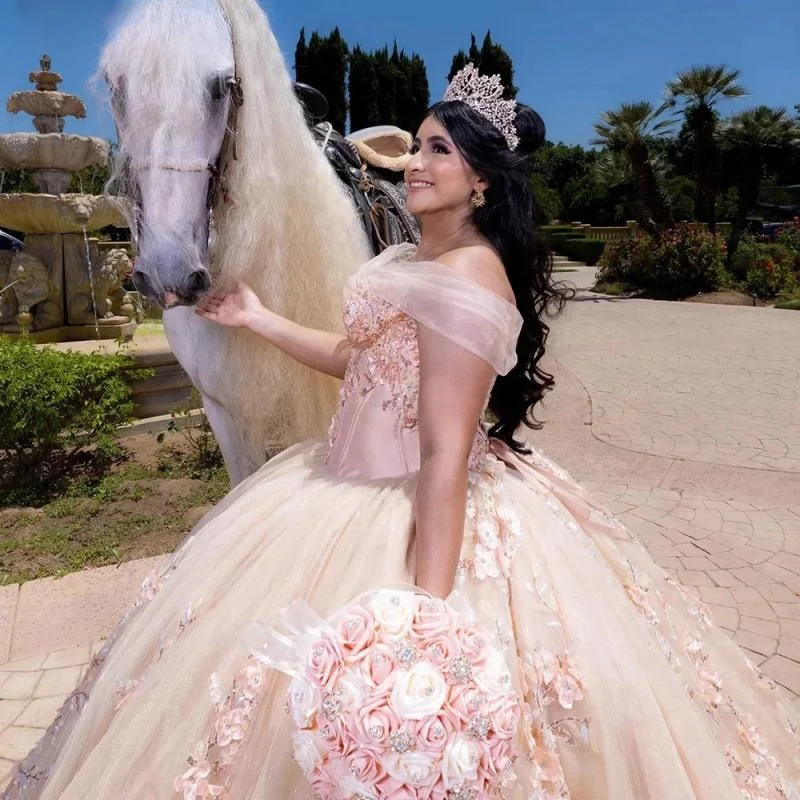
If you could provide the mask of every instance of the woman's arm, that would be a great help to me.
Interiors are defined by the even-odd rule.
[[[420,359],[419,426],[421,465],[416,498],[416,520],[417,585],[436,596],[445,597],[452,591],[464,533],[469,458],[481,414],[496,374],[494,367],[485,360],[425,326],[417,324]],[[493,293],[513,302],[513,295],[501,261],[488,247],[466,247],[443,254],[438,260],[458,275],[480,284]],[[443,307],[442,313],[445,317],[449,310]]]
[[[340,379],[344,377],[351,350],[349,342],[343,335],[302,326],[264,307],[253,290],[240,282],[233,292],[206,295],[197,305],[196,312],[204,318],[226,327],[246,327],[259,335],[297,361],[316,370]]]
[[[464,533],[469,457],[484,403],[495,376],[493,366],[453,342],[419,324],[418,329],[420,356],[419,428],[421,455],[421,467],[417,486],[415,517],[416,529],[416,584],[434,596],[445,597],[452,591]]]

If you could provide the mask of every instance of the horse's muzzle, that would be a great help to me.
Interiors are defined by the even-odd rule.
[[[188,274],[186,280],[180,283],[176,282],[172,285],[160,287],[143,271],[135,268],[132,275],[132,280],[137,290],[146,298],[160,307],[166,309],[181,305],[193,305],[204,295],[208,292],[211,286],[210,274],[204,267]]]

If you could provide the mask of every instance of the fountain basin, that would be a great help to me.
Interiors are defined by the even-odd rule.
[[[102,195],[63,194],[58,196],[46,194],[0,194],[0,227],[27,233],[79,233],[85,230],[97,230],[109,225],[125,227],[129,224],[124,213],[124,202],[118,198]]]
[[[72,116],[83,119],[86,115],[84,103],[76,96],[57,91],[24,91],[13,93],[9,98],[7,104],[7,112],[12,113],[24,112],[34,116]]]
[[[15,133],[0,135],[0,169],[54,170],[76,172],[86,167],[95,166],[105,166],[108,162],[110,151],[110,144],[104,139],[57,133]]]

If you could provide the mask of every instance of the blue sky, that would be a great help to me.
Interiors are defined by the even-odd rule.
[[[757,104],[792,106],[800,101],[800,1],[791,0],[571,0],[544,3],[537,0],[433,0],[429,2],[392,3],[378,0],[261,0],[290,65],[300,27],[325,33],[338,24],[347,42],[372,50],[396,39],[400,47],[420,54],[427,64],[432,99],[440,98],[453,52],[468,45],[471,31],[481,40],[486,30],[512,54],[520,99],[534,106],[546,121],[549,139],[587,145],[600,113],[628,100],[661,100],[664,84],[679,70],[697,63],[724,63],[742,69],[742,81],[751,96],[722,106],[723,110],[741,110]],[[5,113],[5,98],[14,90],[28,89],[27,78],[43,51],[51,54],[54,69],[65,77],[61,89],[82,96],[87,104],[87,121],[67,120],[67,132],[113,137],[113,124],[100,98],[94,97],[88,83],[96,65],[98,54],[120,3],[116,0],[0,0],[0,132],[32,129],[30,118]]]

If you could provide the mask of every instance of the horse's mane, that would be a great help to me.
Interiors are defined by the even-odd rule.
[[[237,160],[229,159],[224,168],[230,201],[218,205],[215,220],[215,238],[211,259],[215,286],[225,287],[240,279],[252,286],[268,307],[304,325],[331,330],[341,329],[341,300],[344,281],[367,256],[366,239],[348,197],[309,132],[279,48],[264,13],[255,0],[218,0],[229,20],[233,36],[237,69],[243,85],[244,103],[239,111],[236,144]],[[297,364],[249,332],[227,330],[222,338],[225,380],[213,395],[255,437],[262,431],[268,447],[280,446],[323,432],[335,404],[337,383]],[[170,82],[173,72],[158,77],[161,83]]]

